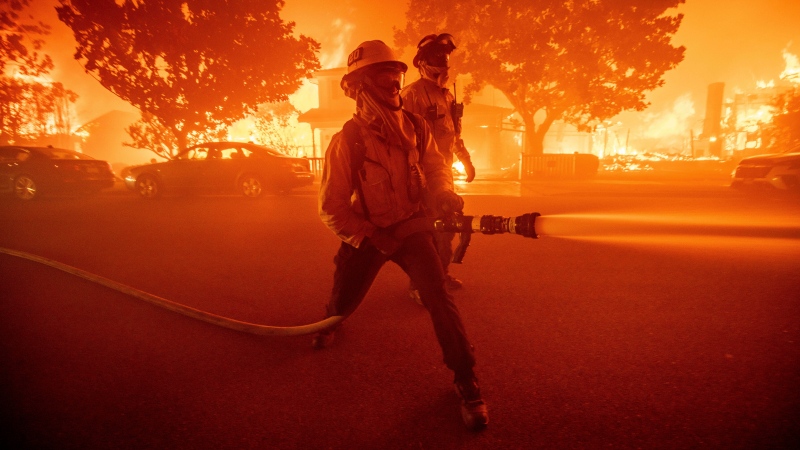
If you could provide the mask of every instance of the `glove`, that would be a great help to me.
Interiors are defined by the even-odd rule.
[[[402,242],[396,239],[383,229],[378,229],[373,232],[373,234],[367,238],[370,244],[372,245],[385,255],[390,256],[400,249]]]
[[[462,198],[452,191],[443,191],[436,196],[436,208],[439,215],[445,215],[463,211],[464,202]]]
[[[472,182],[474,179],[476,174],[474,165],[470,162],[472,161],[468,159],[466,160],[462,160],[466,174],[466,178],[465,181],[468,182]]]

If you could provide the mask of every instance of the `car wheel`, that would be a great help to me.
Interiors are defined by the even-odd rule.
[[[258,198],[262,196],[264,190],[264,186],[262,180],[259,176],[247,174],[241,177],[239,183],[240,192],[246,197],[251,198]]]
[[[156,178],[150,175],[142,175],[136,180],[135,189],[140,196],[144,198],[155,198],[160,197],[162,190],[160,184]]]
[[[14,179],[14,191],[13,191],[15,198],[25,201],[31,200],[37,197],[38,191],[37,185],[34,179],[27,175],[20,175]]]

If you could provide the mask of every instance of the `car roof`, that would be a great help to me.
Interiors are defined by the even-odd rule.
[[[200,147],[204,147],[221,148],[237,146],[241,147],[254,148],[264,151],[275,156],[288,156],[269,147],[262,145],[249,142],[225,141],[214,141],[210,142],[206,142],[194,145],[189,147],[181,153],[184,153],[192,149]]]
[[[784,153],[766,154],[758,155],[747,157],[742,159],[742,163],[743,162],[768,161],[775,162],[787,160],[788,161],[800,159],[800,152],[793,152],[791,153]]]
[[[80,152],[73,150],[50,146],[45,147],[41,146],[8,145],[4,146],[0,148],[10,148],[21,149],[51,157],[57,156],[58,153],[66,153],[79,159],[95,159],[90,156]],[[64,158],[55,158],[59,160]]]

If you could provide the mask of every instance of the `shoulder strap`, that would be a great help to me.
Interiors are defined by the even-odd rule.
[[[404,109],[403,111],[412,123],[414,127],[417,140],[417,148],[419,155],[419,159],[421,163],[424,155],[425,149],[425,140],[424,127],[421,122],[420,117],[413,113]]]
[[[369,213],[364,196],[362,186],[360,172],[362,170],[364,162],[366,158],[366,147],[363,141],[358,125],[351,119],[346,122],[343,127],[343,134],[350,154],[351,166],[351,181],[352,185],[356,190],[366,219],[369,220]]]
[[[351,119],[346,122],[343,127],[343,133],[350,153],[351,161],[351,166],[353,173],[357,172],[362,167],[366,157],[366,148],[361,135],[358,125]]]

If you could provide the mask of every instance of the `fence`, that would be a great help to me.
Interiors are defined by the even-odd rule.
[[[324,164],[324,158],[318,157],[308,158],[311,171],[314,175],[314,180],[319,181],[322,175],[323,168]]]
[[[545,178],[581,178],[593,176],[597,173],[599,166],[599,159],[596,155],[574,153],[576,154],[547,154],[538,156],[521,154],[519,166],[519,180],[529,180]],[[307,158],[316,181],[321,178],[325,158]]]
[[[573,154],[552,154],[536,155],[520,154],[519,171],[519,180],[530,180],[546,178],[580,178],[593,176],[597,173],[599,166],[599,159],[596,155],[575,153]]]

